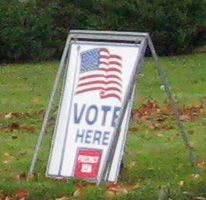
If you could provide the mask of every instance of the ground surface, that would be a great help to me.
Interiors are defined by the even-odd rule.
[[[206,157],[205,153],[206,139],[206,57],[203,53],[185,56],[168,58],[160,58],[168,78],[171,89],[174,94],[177,105],[180,108],[181,118],[188,132],[188,136],[197,156],[198,166],[203,173],[199,176],[192,167],[189,157],[170,107],[159,77],[152,59],[146,59],[140,74],[137,86],[137,97],[134,102],[133,117],[130,128],[124,162],[125,167],[117,185],[113,184],[105,185],[98,187],[88,183],[74,180],[62,181],[52,180],[45,177],[45,171],[54,122],[54,117],[51,119],[47,135],[45,137],[41,156],[36,169],[36,174],[33,176],[27,176],[35,146],[44,114],[55,77],[58,65],[57,62],[48,63],[28,64],[0,66],[0,180],[0,199],[77,199],[108,199],[112,198],[117,199],[157,199],[161,192],[169,190],[169,198],[173,200],[206,198],[206,179],[205,175],[206,169]],[[57,113],[54,111],[53,116]]]

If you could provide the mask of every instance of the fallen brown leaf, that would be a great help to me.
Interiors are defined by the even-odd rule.
[[[54,199],[56,200],[69,200],[69,198],[67,197],[61,197],[59,198]]]
[[[165,125],[161,127],[161,129],[168,130],[174,129],[174,127],[169,125]]]
[[[6,157],[10,157],[10,154],[7,152],[6,151],[3,155]]]
[[[75,188],[80,189],[87,188],[91,188],[96,186],[95,183],[88,183],[84,184],[75,184]]]
[[[13,178],[17,181],[21,181],[28,180],[26,181],[34,180],[36,178],[36,174],[34,173],[35,174],[31,174],[21,173],[23,174],[19,174]]]
[[[12,198],[8,196],[7,196],[3,199],[1,200],[12,200]]]
[[[190,193],[186,191],[184,191],[183,194],[187,195],[189,198],[189,200],[206,200],[206,198],[204,197],[196,197],[194,196]]]
[[[20,199],[25,198],[23,197],[28,197],[29,196],[29,192],[25,190],[20,190],[16,192],[16,197]]]
[[[73,197],[80,197],[84,196],[84,193],[82,189],[78,189],[73,193]]]
[[[160,130],[161,128],[160,124],[156,123],[154,123],[151,128],[151,129],[156,130]]]
[[[10,164],[11,162],[11,160],[5,160],[4,159],[3,164]]]
[[[116,195],[123,194],[127,194],[128,192],[128,190],[124,187],[117,184],[108,184],[108,188],[110,192],[111,191],[115,193]]]
[[[165,137],[163,134],[158,133],[157,136],[158,137],[162,137],[160,138]]]
[[[126,188],[122,187],[120,188],[116,191],[116,193],[117,195],[122,194],[127,194],[128,192],[128,190]]]
[[[67,182],[67,179],[61,178],[63,179],[57,179],[58,182]]]
[[[178,134],[174,134],[174,135],[170,137],[170,140],[174,140],[178,138],[180,136],[179,132]]]
[[[138,183],[136,184],[128,184],[125,186],[128,192],[129,191],[130,192],[134,190],[139,188],[140,184]]]
[[[137,167],[137,163],[134,161],[133,161],[129,163],[128,166],[129,168],[136,167]]]
[[[38,97],[36,97],[31,101],[35,104],[39,104],[40,102],[40,98]]]
[[[198,174],[192,174],[191,177],[197,180],[198,179],[200,178],[200,175]]]
[[[191,130],[187,132],[189,133],[187,134],[194,135],[195,132]]]
[[[10,126],[11,130],[16,130],[20,129],[20,125],[17,123],[12,123]]]
[[[199,168],[203,169],[204,167],[205,169],[205,162],[203,161],[199,161],[197,164]]]
[[[132,127],[128,130],[135,132],[139,131],[138,130],[138,128],[136,127]]]
[[[206,198],[202,197],[191,197],[191,199],[189,200],[206,200]]]
[[[29,174],[27,175],[27,179],[28,181],[33,180],[37,177],[37,174],[35,173],[31,174]]]
[[[119,187],[120,187],[118,184],[110,183],[109,182],[108,187],[110,190],[115,190]]]
[[[106,191],[105,193],[106,197],[111,198],[115,196],[116,195],[115,192],[111,191]]]
[[[179,183],[180,187],[182,187],[186,184],[185,183],[182,179]]]
[[[32,126],[23,126],[22,128],[28,132],[31,132],[32,133],[36,131],[36,128]]]
[[[6,115],[5,113],[4,119],[11,119],[12,117],[12,113],[7,113]]]
[[[129,170],[128,169],[124,167],[122,170],[121,168],[120,175],[124,175],[124,174],[128,173]]]
[[[191,116],[187,115],[181,115],[180,118],[180,120],[185,121],[191,121]]]
[[[20,174],[16,176],[16,180],[19,181],[26,180],[27,179],[27,175],[24,173],[22,174]]]

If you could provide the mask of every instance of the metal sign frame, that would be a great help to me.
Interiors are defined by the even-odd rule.
[[[40,152],[43,138],[45,134],[53,106],[58,87],[61,83],[65,79],[64,74],[70,54],[71,42],[74,41],[87,41],[96,42],[94,41],[108,42],[120,43],[130,43],[140,45],[140,59],[137,60],[135,65],[137,66],[133,78],[129,81],[130,88],[127,92],[124,99],[118,120],[113,135],[114,135],[112,144],[110,143],[109,149],[106,162],[104,162],[104,166],[97,181],[98,186],[102,181],[108,181],[115,150],[119,137],[119,132],[125,113],[127,109],[131,109],[134,95],[135,85],[137,80],[137,76],[140,69],[141,63],[144,56],[147,45],[149,46],[153,56],[157,64],[157,68],[164,85],[171,104],[173,109],[181,131],[183,138],[187,138],[187,134],[183,125],[180,119],[180,116],[174,103],[173,98],[164,74],[162,72],[161,66],[159,61],[151,39],[148,33],[128,32],[104,31],[96,31],[76,30],[72,30],[69,34],[66,43],[62,56],[59,68],[49,102],[45,115],[40,133],[36,146],[30,169],[28,174],[33,174]],[[193,150],[189,152],[193,160],[193,165],[197,167],[196,163],[196,159]],[[184,140],[187,146],[190,146],[188,140]]]

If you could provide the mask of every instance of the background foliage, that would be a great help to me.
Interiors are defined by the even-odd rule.
[[[64,0],[32,0],[28,1],[22,0],[1,0],[0,5],[0,62],[34,61],[45,60],[59,57],[62,51],[66,37],[70,29],[86,29],[109,30],[134,31],[145,32],[150,32],[159,55],[174,55],[192,52],[195,47],[205,44],[206,40],[206,0],[199,1],[193,0],[175,0],[171,1],[161,0],[116,0],[115,2],[110,0],[72,0],[68,1]]]

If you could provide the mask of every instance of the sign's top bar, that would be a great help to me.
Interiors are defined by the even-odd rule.
[[[70,36],[74,38],[95,39],[117,40],[132,41],[141,41],[147,38],[150,35],[147,33],[132,32],[114,31],[105,31],[87,30],[71,30],[70,32]]]
[[[116,31],[105,31],[89,30],[70,30],[70,33],[73,34],[94,34],[109,35],[120,35],[127,36],[125,35],[130,36],[138,36],[147,37],[148,35],[148,33],[136,32],[132,32]]]

